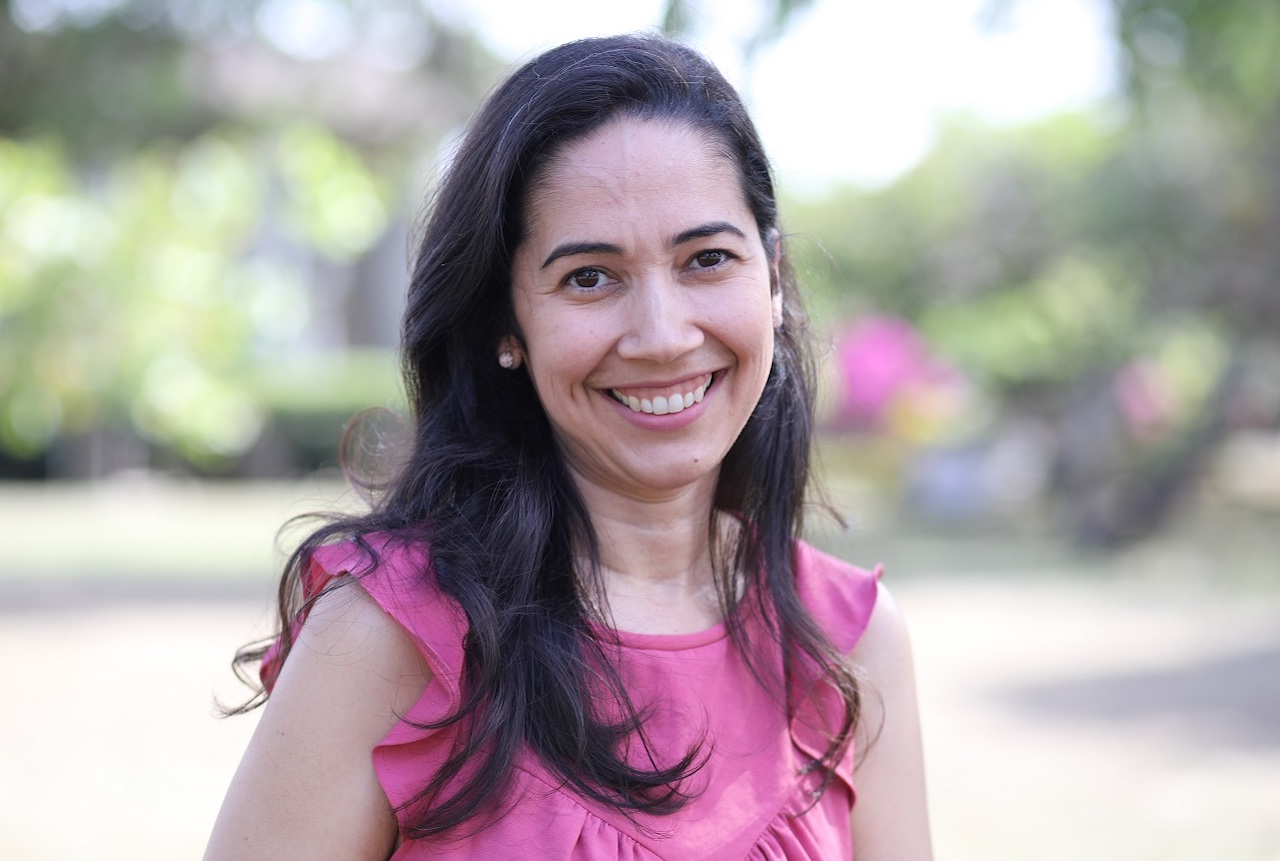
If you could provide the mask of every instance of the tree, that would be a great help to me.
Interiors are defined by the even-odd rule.
[[[348,296],[400,291],[394,279],[363,282],[366,254],[383,245],[407,202],[398,196],[415,164],[467,116],[499,66],[477,43],[411,0],[325,0],[342,37],[317,54],[312,43],[288,41],[302,19],[287,18],[290,3],[259,0],[130,0],[100,4],[3,0],[0,10],[0,452],[22,458],[104,435],[130,438],[208,469],[223,469],[250,448],[281,410],[347,412],[395,397],[392,346],[380,345],[375,357],[390,390],[348,379],[367,366],[336,327]],[[290,371],[309,353],[308,373]]]
[[[1142,537],[1163,524],[1232,426],[1280,426],[1280,289],[1280,257],[1273,238],[1280,234],[1280,56],[1273,50],[1280,27],[1280,6],[1242,2],[1197,3],[1190,0],[1116,0],[1116,39],[1124,52],[1127,116],[1120,121],[1092,116],[1058,118],[1031,129],[997,132],[959,123],[944,134],[932,156],[899,183],[872,195],[851,190],[800,206],[794,226],[821,238],[831,262],[812,252],[804,267],[815,275],[829,307],[885,309],[914,320],[940,352],[963,367],[1002,404],[1003,415],[1032,414],[1058,430],[1057,496],[1076,536],[1087,543],[1112,546]]]

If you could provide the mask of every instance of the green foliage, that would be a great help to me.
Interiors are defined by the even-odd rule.
[[[52,20],[46,29],[34,32],[20,28],[14,14],[20,6],[56,11],[62,5],[51,0],[41,3],[6,0],[0,4],[0,131],[21,137],[55,134],[76,157],[93,160],[129,150],[137,141],[157,136],[192,137],[208,129],[219,117],[204,101],[191,98],[184,61],[185,47],[178,33],[163,26],[128,26],[123,18],[109,13],[115,4],[105,3],[101,13],[82,19]]]
[[[410,0],[341,0],[330,9],[345,28],[346,50],[317,59],[288,49],[309,46],[289,38],[287,14],[260,0],[111,0],[87,4],[69,0],[0,0],[0,452],[27,458],[61,437],[99,430],[123,430],[204,466],[222,465],[245,451],[272,417],[342,413],[401,401],[392,348],[351,351],[340,333],[332,288],[361,279],[366,254],[385,238],[404,202],[409,164],[463,118],[496,75],[497,63],[474,37],[438,20],[429,6]],[[361,103],[335,103],[334,88]]]
[[[1126,354],[1129,341],[1138,325],[1135,313],[1139,290],[1122,268],[1068,253],[1056,258],[1048,268],[1026,283],[1009,289],[984,293],[969,301],[942,302],[930,305],[920,317],[921,330],[942,354],[976,375],[1006,390],[1030,384],[1069,383],[1083,370],[1098,362],[1114,362]]]
[[[937,302],[962,302],[995,289],[1014,289],[1037,278],[1048,246],[1089,228],[1096,220],[1086,179],[1102,170],[1117,148],[1116,136],[1086,117],[1064,116],[1027,129],[996,131],[959,121],[946,128],[931,155],[913,171],[888,188],[868,192],[847,186],[821,198],[788,200],[789,226],[793,233],[792,249],[814,304],[849,315],[871,308],[917,319]]]
[[[1245,289],[1231,280],[1230,250],[1267,203],[1257,195],[1260,184],[1245,162],[1230,159],[1230,142],[1204,128],[1150,130],[1140,125],[1117,127],[1090,116],[1061,116],[1029,128],[998,131],[960,122],[946,129],[933,153],[910,174],[886,188],[869,192],[847,187],[817,199],[790,201],[791,248],[820,320],[842,320],[871,311],[892,313],[912,320],[938,353],[1005,398],[1033,389],[1063,401],[1082,379],[1107,375],[1133,361],[1149,361],[1192,403],[1205,403],[1205,379],[1190,379],[1186,362],[1169,360],[1170,343],[1201,345],[1174,353],[1204,358],[1203,367],[1221,371],[1222,361],[1208,361],[1205,343],[1222,343],[1226,332],[1274,331],[1275,317],[1258,316],[1268,285]],[[1188,321],[1205,320],[1211,308],[1213,324],[1191,340],[1167,340],[1170,329],[1187,330]]]
[[[1159,98],[1161,91],[1187,84],[1230,113],[1262,120],[1275,114],[1280,85],[1280,4],[1250,0],[1114,0],[1118,39],[1128,58],[1129,80],[1136,94],[1143,98]]]
[[[386,182],[370,172],[358,154],[343,144],[325,129],[314,126],[300,126],[286,130],[279,138],[277,148],[279,161],[289,198],[285,221],[299,238],[335,260],[351,260],[368,250],[387,229],[390,218],[390,195]]]
[[[285,397],[263,381],[259,369],[299,351],[312,303],[300,263],[315,252],[343,261],[366,252],[381,235],[387,220],[387,191],[354,151],[320,128],[298,127],[284,130],[272,161],[260,162],[254,140],[235,133],[212,132],[183,145],[155,143],[90,179],[79,178],[65,153],[54,142],[0,140],[0,447],[19,455],[37,453],[59,434],[99,427],[127,427],[202,464],[241,454],[256,440],[268,410],[285,401],[295,408],[311,396],[318,408],[367,406],[369,395],[394,395],[394,371],[384,359],[378,366],[387,383],[332,386],[319,365],[310,377],[293,373],[298,389]],[[272,254],[257,246],[271,202],[263,178],[275,175],[288,190],[295,255]]]

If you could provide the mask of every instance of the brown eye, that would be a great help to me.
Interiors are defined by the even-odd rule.
[[[590,269],[584,269],[572,274],[569,279],[569,283],[574,287],[581,289],[593,289],[599,286],[602,280],[602,275],[598,270]]]
[[[722,251],[704,251],[695,255],[694,261],[699,268],[711,268],[720,264],[726,259],[726,253]]]

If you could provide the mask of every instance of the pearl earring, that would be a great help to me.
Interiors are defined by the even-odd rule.
[[[504,350],[499,353],[498,360],[501,367],[508,370],[515,368],[517,364],[517,360],[515,354],[510,350]]]

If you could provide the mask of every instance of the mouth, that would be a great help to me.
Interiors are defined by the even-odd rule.
[[[702,401],[706,392],[710,389],[715,378],[715,374],[705,374],[671,386],[658,388],[615,388],[607,390],[610,397],[635,412],[657,415],[664,415],[678,413]]]

